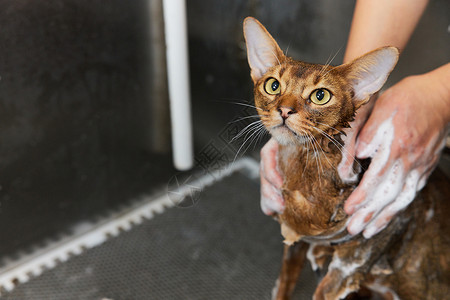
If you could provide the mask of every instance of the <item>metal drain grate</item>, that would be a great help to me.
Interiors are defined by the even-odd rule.
[[[70,259],[18,286],[10,292],[3,295],[2,299],[67,299],[186,299],[270,299],[271,291],[279,271],[282,247],[278,224],[262,214],[259,207],[259,186],[257,181],[238,171],[204,189],[200,200],[195,206],[188,208],[171,207],[163,213],[141,223],[115,237],[110,238],[102,244]],[[302,285],[310,288],[299,288],[298,299],[308,299],[315,282],[306,282],[315,276],[306,275]]]

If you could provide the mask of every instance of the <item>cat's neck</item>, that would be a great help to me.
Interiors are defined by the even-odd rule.
[[[333,239],[340,239],[347,236],[345,229],[346,215],[343,209],[344,203],[354,188],[354,186],[343,182],[338,174],[337,167],[343,156],[339,148],[330,146],[327,151],[318,149],[314,147],[310,148],[295,146],[280,145],[279,150],[278,164],[283,175],[283,184],[282,191],[286,207],[283,213],[280,217],[280,221],[285,229],[283,235],[287,241],[297,241],[300,237],[327,236]]]
[[[339,142],[332,143],[328,141],[317,141],[316,144],[308,143],[302,146],[296,145],[280,145],[278,158],[281,170],[284,175],[286,188],[291,189],[298,189],[299,186],[309,185],[310,186],[333,186],[340,188],[343,184],[338,173],[337,168],[342,158],[342,144]]]

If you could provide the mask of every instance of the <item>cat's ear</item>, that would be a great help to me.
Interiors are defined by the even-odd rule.
[[[354,98],[353,100],[356,108],[357,108],[369,101],[370,97],[381,89],[391,72],[394,68],[398,60],[399,52],[397,48],[393,47],[383,47],[370,52],[358,58],[347,64],[340,66],[347,71],[347,78],[349,79],[354,91]]]
[[[251,70],[251,76],[254,82],[256,82],[272,67],[278,64],[286,58],[276,42],[261,23],[253,17],[247,17],[244,21],[243,29],[247,48],[247,54],[248,60]]]

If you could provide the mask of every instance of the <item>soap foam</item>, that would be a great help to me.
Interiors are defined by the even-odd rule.
[[[391,117],[383,122],[377,129],[373,138],[370,143],[360,150],[357,156],[366,157],[372,157],[373,159],[368,171],[366,173],[360,188],[366,192],[366,198],[364,202],[360,204],[356,212],[351,219],[349,230],[352,234],[356,234],[362,231],[370,220],[369,216],[375,216],[387,205],[395,199],[400,192],[403,186],[403,182],[405,171],[401,160],[395,161],[389,169],[383,175],[379,175],[386,166],[391,153],[391,146],[394,139],[394,129],[392,121],[395,112]]]

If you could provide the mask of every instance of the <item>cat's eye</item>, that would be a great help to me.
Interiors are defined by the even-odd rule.
[[[269,94],[272,95],[274,95],[279,94],[281,89],[279,81],[274,78],[269,78],[266,82],[264,86],[265,91]]]
[[[313,92],[310,96],[310,100],[314,103],[318,105],[323,105],[329,102],[331,98],[331,94],[328,90],[324,89],[318,89],[314,91]]]

